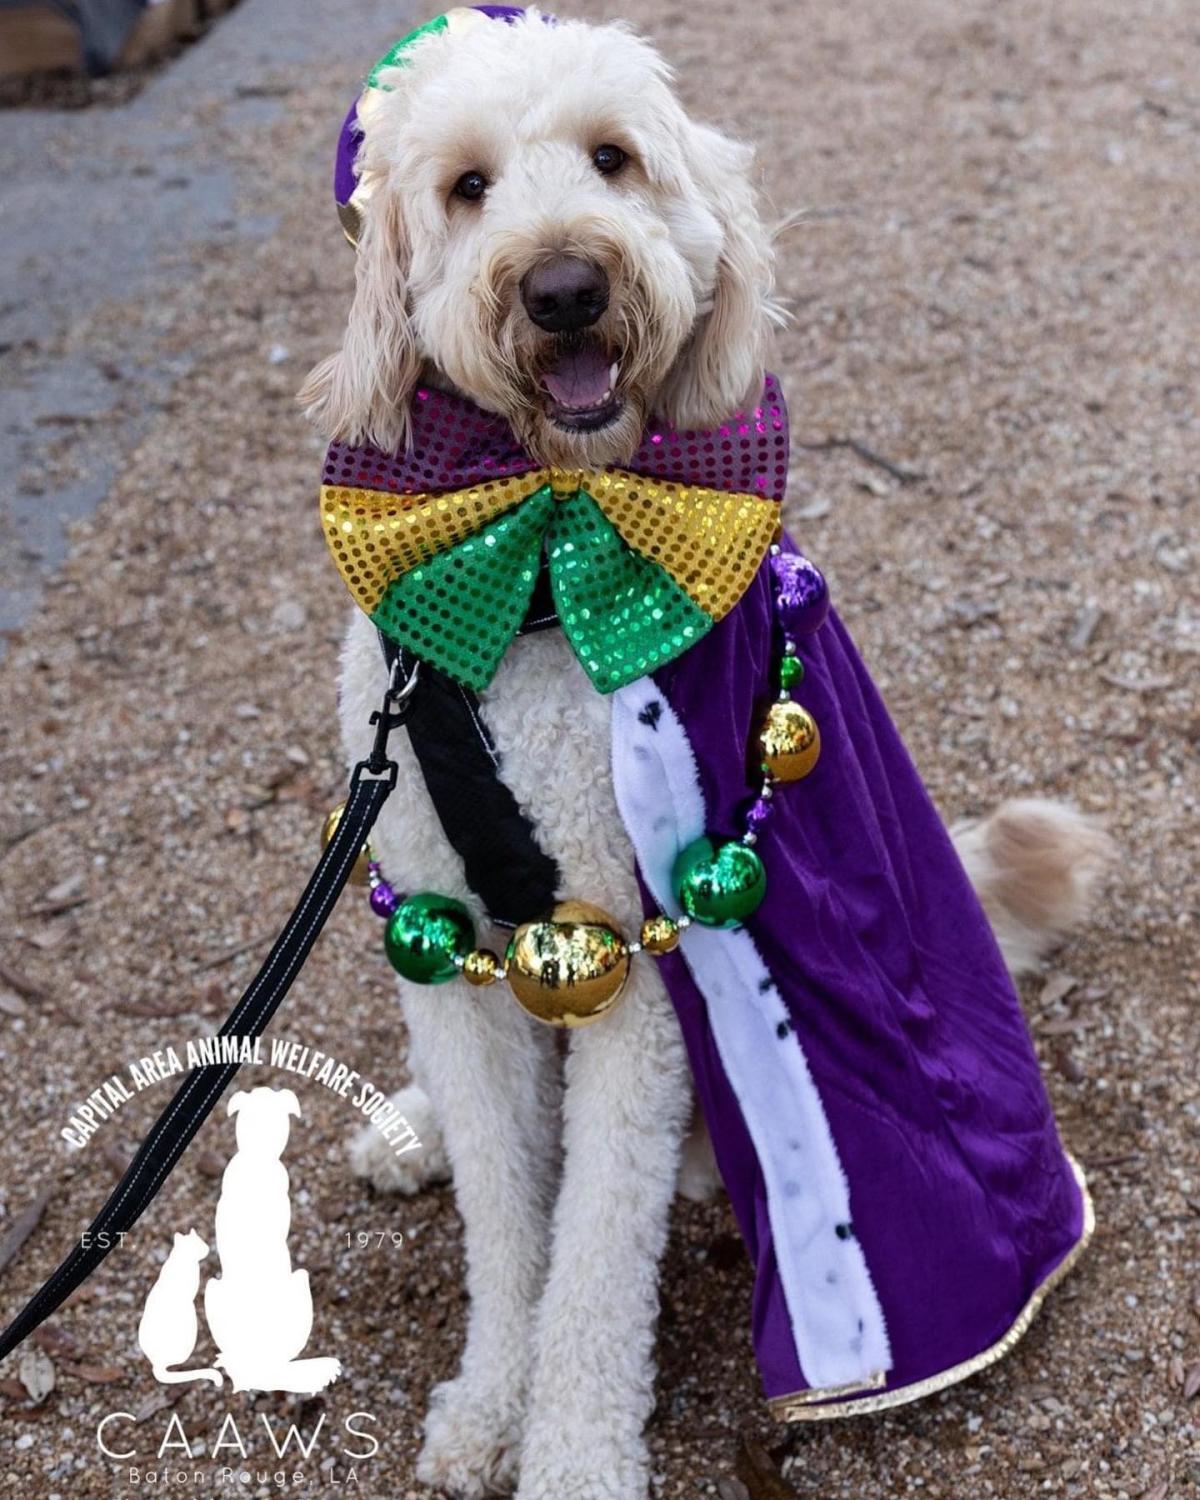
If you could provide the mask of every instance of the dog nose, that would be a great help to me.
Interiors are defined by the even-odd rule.
[[[607,308],[609,299],[609,280],[602,268],[578,257],[558,255],[537,266],[524,277],[520,287],[522,302],[531,321],[547,332],[562,332],[578,330],[594,324]]]

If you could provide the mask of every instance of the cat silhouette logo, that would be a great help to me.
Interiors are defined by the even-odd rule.
[[[195,1230],[175,1235],[172,1249],[144,1305],[137,1340],[160,1383],[208,1380],[220,1387],[227,1374],[235,1391],[279,1391],[314,1394],[329,1385],[342,1372],[339,1360],[330,1357],[298,1358],[312,1331],[313,1309],[307,1270],[293,1269],[287,1242],[291,1216],[288,1172],[281,1159],[289,1137],[289,1116],[300,1116],[300,1106],[292,1090],[261,1087],[233,1094],[227,1114],[236,1116],[236,1152],[225,1169],[215,1220],[221,1275],[208,1278],[203,1294],[206,1323],[220,1351],[213,1368],[177,1369],[192,1356],[199,1332],[195,1299],[199,1286],[201,1265],[210,1248]]]

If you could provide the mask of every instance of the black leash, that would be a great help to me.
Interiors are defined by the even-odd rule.
[[[389,733],[407,720],[420,695],[415,690],[424,678],[415,662],[406,678],[393,669],[381,709],[371,716],[376,732],[371,754],[354,768],[344,812],[301,897],[266,960],[220,1031],[220,1036],[255,1037],[261,1035],[298,974],[334,906],[383,805],[396,784],[397,766],[386,754]],[[240,1065],[230,1062],[192,1069],[162,1113],[85,1236],[0,1336],[0,1359],[7,1355],[37,1328],[103,1261],[112,1245],[138,1221]]]

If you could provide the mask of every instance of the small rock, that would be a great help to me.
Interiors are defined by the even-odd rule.
[[[733,1478],[723,1478],[718,1481],[717,1492],[720,1500],[750,1500],[750,1493],[746,1486],[740,1480]]]
[[[53,1362],[45,1352],[38,1347],[28,1349],[22,1354],[18,1368],[18,1375],[21,1383],[35,1403],[41,1403],[56,1387],[56,1370]]]
[[[50,951],[58,947],[67,933],[67,929],[59,924],[29,934],[26,940],[33,946],[41,951]]]
[[[1105,617],[1105,611],[1097,606],[1089,605],[1080,614],[1068,642],[1070,649],[1075,652],[1082,652],[1089,646]]]
[[[76,872],[60,882],[45,892],[42,898],[42,905],[51,906],[73,902],[82,894],[84,887],[84,876],[80,873]]]
[[[294,632],[304,627],[308,618],[308,610],[296,599],[285,598],[276,605],[272,612],[271,618],[272,624],[276,629],[287,632]]]
[[[1044,1009],[1049,1009],[1067,997],[1079,984],[1079,978],[1063,972],[1056,972],[1048,975],[1039,998],[1039,1005]]]

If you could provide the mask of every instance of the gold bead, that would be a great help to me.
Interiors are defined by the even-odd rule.
[[[349,876],[350,883],[357,885],[367,885],[369,877],[369,864],[372,858],[370,845],[368,841],[363,846]],[[333,838],[345,809],[345,803],[341,803],[332,809],[325,818],[321,834],[321,846],[324,850]]]
[[[476,949],[465,956],[461,973],[463,977],[469,984],[479,987],[493,984],[503,977],[503,965],[497,954],[488,949]]]
[[[806,709],[792,701],[777,701],[771,706],[759,736],[758,744],[763,766],[770,775],[781,782],[797,781],[808,775],[816,765],[820,754],[820,736],[816,722]]]
[[[640,940],[643,950],[654,955],[666,954],[673,951],[679,946],[680,932],[678,924],[666,915],[660,913],[643,922],[640,934]]]
[[[630,965],[629,948],[614,919],[598,907],[577,900],[557,904],[549,917],[520,926],[515,932],[506,954],[508,982],[518,1003],[534,1018],[555,1026],[580,1027],[596,1021],[616,1005],[627,979]]]

